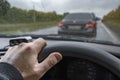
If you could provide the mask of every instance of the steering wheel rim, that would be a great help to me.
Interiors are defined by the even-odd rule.
[[[43,49],[43,50],[39,56],[38,59],[39,63],[40,62],[46,58],[50,53],[55,52],[59,52],[64,56],[62,57],[66,56],[69,56],[81,58],[89,60],[106,68],[112,72],[117,76],[120,78],[120,60],[118,58],[111,54],[107,52],[97,48],[94,48],[82,45],[70,44],[57,44],[53,45],[50,45]]]

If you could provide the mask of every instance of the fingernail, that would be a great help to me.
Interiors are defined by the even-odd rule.
[[[54,55],[56,58],[58,62],[62,60],[62,55],[60,53],[56,52],[55,51]]]

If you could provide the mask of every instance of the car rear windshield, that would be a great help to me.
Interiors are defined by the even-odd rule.
[[[63,19],[92,19],[93,18],[91,14],[87,13],[72,13],[74,14],[69,14]]]

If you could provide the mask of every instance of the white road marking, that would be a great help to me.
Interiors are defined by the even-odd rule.
[[[100,24],[102,25],[101,28],[102,26],[105,30],[111,37],[114,41],[118,41],[117,37],[113,34],[113,32],[102,23]]]

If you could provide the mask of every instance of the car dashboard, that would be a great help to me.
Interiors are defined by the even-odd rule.
[[[45,74],[43,78],[40,80],[118,80],[120,79],[111,72],[105,68],[99,65],[87,60],[78,58],[70,57],[64,57],[62,61],[55,66]]]

